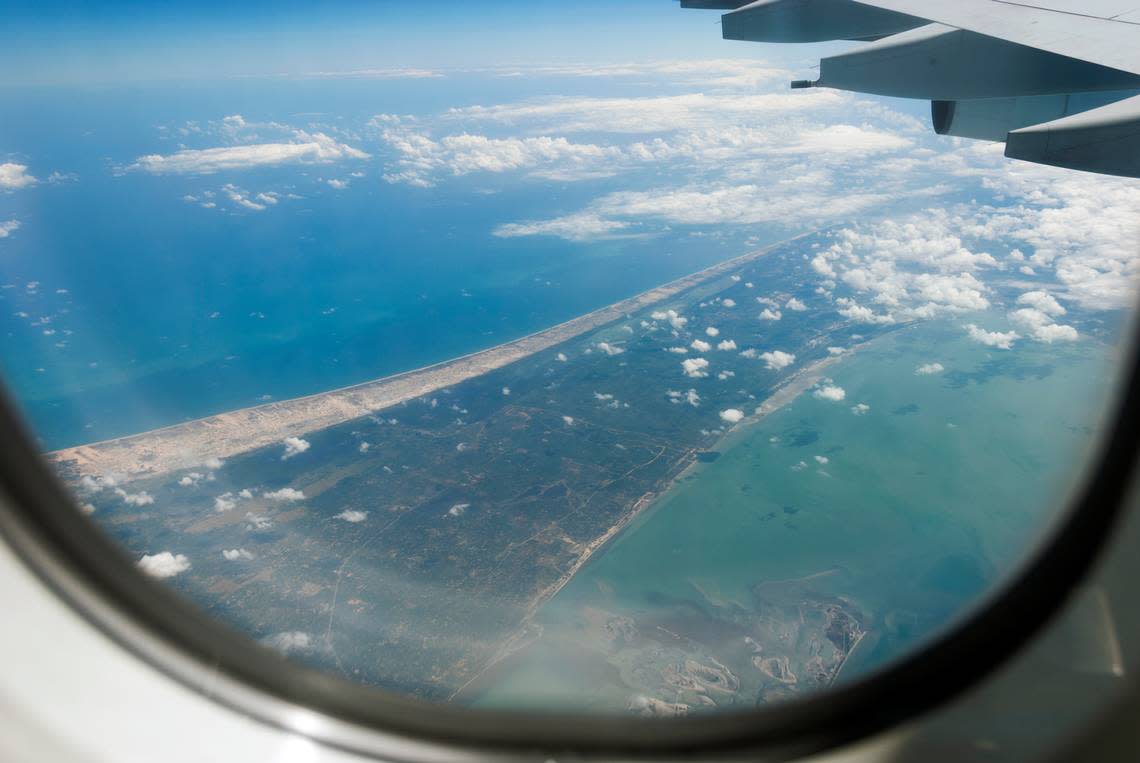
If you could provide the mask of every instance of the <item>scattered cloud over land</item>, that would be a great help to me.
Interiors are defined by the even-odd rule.
[[[172,577],[190,569],[192,564],[184,554],[178,554],[168,551],[164,551],[153,555],[144,555],[138,560],[137,565],[143,572],[153,577],[162,579]]]
[[[296,436],[285,437],[282,443],[284,446],[284,452],[280,460],[286,460],[305,452],[310,449],[311,445],[308,441]]]

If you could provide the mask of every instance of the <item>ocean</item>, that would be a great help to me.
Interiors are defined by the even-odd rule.
[[[962,616],[1012,572],[1059,515],[1096,439],[1096,424],[1111,391],[1114,351],[1094,341],[1063,347],[1026,344],[1011,351],[993,351],[966,340],[957,324],[940,321],[915,325],[881,337],[828,371],[847,396],[840,404],[804,394],[778,412],[730,433],[718,447],[719,459],[694,466],[537,613],[543,637],[498,668],[475,703],[490,707],[522,706],[535,701],[608,712],[628,706],[653,683],[642,679],[683,660],[682,653],[728,667],[746,690],[757,678],[751,637],[772,653],[757,631],[774,608],[791,612],[777,630],[791,633],[809,601],[844,602],[861,614],[866,634],[839,673],[847,681],[896,659]],[[649,649],[601,636],[599,623],[620,623],[654,644]],[[941,374],[918,375],[915,368],[934,361],[944,365]],[[718,701],[750,705],[755,695]],[[861,403],[870,407],[859,416],[851,408]]]
[[[4,100],[0,144],[24,157],[41,177],[56,169],[64,176],[0,198],[0,217],[21,220],[20,234],[4,239],[0,268],[0,369],[46,451],[119,436],[275,399],[315,393],[438,362],[532,333],[800,230],[778,224],[708,237],[674,235],[574,242],[552,237],[499,238],[491,234],[496,225],[575,210],[616,182],[612,178],[565,183],[477,175],[424,190],[385,183],[380,176],[384,148],[362,132],[370,115],[388,110],[430,111],[477,101],[583,88],[575,81],[535,84],[452,77],[444,81],[238,81],[183,86],[23,90]],[[280,119],[311,124],[374,156],[358,163],[253,169],[220,175],[158,176],[123,169],[146,153],[167,153],[196,138],[168,137],[174,128],[240,112],[250,121]],[[232,182],[251,192],[270,189],[298,195],[262,212],[201,208],[182,199]],[[344,191],[332,192],[324,182],[353,172],[365,172]],[[617,91],[613,86],[591,85],[590,93]]]

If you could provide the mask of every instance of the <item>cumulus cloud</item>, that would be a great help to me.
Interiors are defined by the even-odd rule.
[[[284,452],[280,460],[286,460],[305,452],[310,449],[311,445],[308,441],[296,436],[285,437],[282,443],[284,446]]]
[[[732,298],[726,298],[721,301],[722,306],[729,308],[734,308],[737,303]],[[738,275],[736,278],[739,279]]]
[[[28,173],[26,165],[9,162],[7,163],[0,163],[0,189],[7,191],[11,191],[27,187],[38,182],[36,178]]]
[[[792,296],[785,304],[786,309],[794,311],[806,311],[807,308],[804,302]]]
[[[20,228],[21,224],[18,220],[11,220],[0,222],[0,238],[7,238],[14,232]]]
[[[265,498],[273,501],[286,502],[294,502],[304,500],[305,496],[303,491],[290,487],[286,487],[275,491],[268,491],[263,494]]]
[[[115,492],[123,501],[126,505],[140,507],[154,504],[154,497],[144,490],[137,493],[129,493],[120,488],[116,488]]]
[[[739,409],[730,408],[725,410],[720,411],[719,415],[721,419],[729,423],[736,423],[742,420],[745,414]]]
[[[333,517],[351,523],[359,523],[364,521],[368,517],[368,512],[357,510],[345,510]]]
[[[720,341],[717,345],[717,349],[723,351],[731,351],[737,349],[737,343],[733,340],[729,339]]]
[[[1058,301],[1053,295],[1041,290],[1036,290],[1022,293],[1017,300],[1018,304],[1026,305],[1041,312],[1049,316],[1056,317],[1065,315],[1067,311]]]
[[[813,397],[823,400],[835,402],[840,402],[844,400],[846,396],[845,390],[841,387],[829,384],[819,387],[813,391]]]
[[[600,342],[595,345],[597,349],[608,356],[612,356],[620,354],[624,352],[623,348],[611,344],[607,342]]]
[[[708,376],[708,370],[709,362],[703,358],[688,358],[681,363],[684,374],[691,378],[703,378]]]
[[[782,316],[781,312],[778,310],[773,310],[770,308],[766,308],[758,315],[761,320],[777,321],[781,320]]]
[[[719,335],[719,329],[715,327],[706,327],[705,333],[710,337],[715,337]]]
[[[855,415],[859,416],[866,415],[870,410],[870,406],[864,403],[858,403],[851,407],[851,412]]]
[[[970,339],[981,344],[998,349],[1009,350],[1014,342],[1021,337],[1016,331],[1002,332],[997,332],[985,330],[972,323],[964,325]]]
[[[137,565],[144,573],[156,578],[167,578],[175,576],[190,569],[192,564],[184,554],[175,554],[169,551],[164,551],[153,555],[144,555],[138,560]]]
[[[764,361],[768,369],[778,371],[788,367],[794,363],[796,358],[795,354],[778,350],[765,352],[760,354],[760,359]]]
[[[367,159],[369,154],[341,143],[323,133],[309,133],[295,130],[292,143],[267,143],[199,149],[185,149],[169,155],[152,154],[140,157],[126,169],[159,174],[211,174],[219,172],[285,164],[314,164],[329,163],[347,159]]]
[[[674,330],[679,331],[683,329],[688,322],[687,318],[681,315],[676,310],[671,309],[664,311],[656,311],[651,314],[652,320],[667,321]]]
[[[284,655],[300,651],[308,651],[314,647],[314,639],[309,633],[298,631],[276,633],[260,640],[262,644]]]
[[[922,364],[915,368],[915,375],[932,375],[941,373],[945,370],[943,365],[939,362],[932,362],[930,363]]]
[[[457,517],[462,516],[471,505],[468,503],[458,503],[453,505],[448,509],[447,514],[448,516]]]
[[[255,557],[251,552],[243,548],[237,548],[233,549],[227,549],[222,552],[224,558],[229,561],[246,561],[251,560]]]
[[[712,348],[710,343],[700,339],[694,339],[690,346],[698,352],[707,352]]]
[[[572,416],[564,415],[561,418],[566,426],[572,426],[575,420]]]
[[[1065,310],[1054,300],[1050,303],[1046,298],[1038,297],[1042,292],[1031,292],[1031,301],[1041,305],[1045,310],[1034,307],[1020,308],[1010,313],[1009,318],[1028,332],[1032,339],[1045,343],[1052,343],[1066,341],[1075,341],[1080,337],[1074,327],[1055,323],[1052,316],[1064,314]]]

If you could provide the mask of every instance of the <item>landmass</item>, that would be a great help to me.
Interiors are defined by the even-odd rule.
[[[543,636],[534,614],[699,459],[714,454],[728,432],[775,410],[825,380],[828,366],[891,326],[854,327],[811,290],[806,254],[825,234],[811,234],[728,261],[531,336],[446,363],[332,392],[213,416],[147,433],[55,452],[52,461],[96,522],[121,542],[132,556],[220,619],[283,653],[356,681],[439,701],[469,699],[490,669]],[[859,614],[850,603],[816,600],[792,586],[750,626],[756,641],[786,632],[789,619],[811,614],[811,654],[793,644],[779,655],[762,654],[753,678],[742,679],[710,655],[686,657],[671,668],[654,659],[632,667],[628,684],[690,694],[696,704],[753,701],[833,677],[856,638],[829,639],[827,632],[858,633]],[[652,693],[629,708],[636,712],[676,712],[681,704]],[[796,312],[796,320],[779,320],[779,311]],[[683,652],[685,637],[668,647]]]

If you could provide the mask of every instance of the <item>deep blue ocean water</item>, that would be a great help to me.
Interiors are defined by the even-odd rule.
[[[490,232],[499,224],[572,212],[613,187],[613,179],[564,183],[473,174],[425,190],[381,181],[385,148],[362,127],[374,113],[436,112],[457,105],[519,99],[551,92],[573,94],[586,86],[573,81],[546,82],[448,79],[409,82],[260,80],[157,87],[16,90],[3,98],[0,149],[42,180],[54,170],[66,178],[0,196],[0,219],[20,219],[22,226],[0,248],[0,366],[46,449],[105,439],[269,400],[319,392],[436,362],[525,335],[742,252],[746,235],[770,242],[798,229],[782,226],[727,233],[722,237],[661,236],[581,243],[546,237],[496,238]],[[174,152],[180,146],[157,128],[218,119],[237,112],[248,120],[349,126],[358,132],[337,138],[372,155],[368,160],[244,170],[205,175],[152,175],[122,170],[142,154]],[[287,190],[300,195],[263,212],[206,210],[181,199],[231,182],[248,191]],[[357,171],[366,173],[346,190],[334,192],[323,181]],[[618,92],[613,86],[589,82],[590,94]],[[189,148],[209,148],[217,140],[187,138]],[[647,85],[634,83],[625,92],[644,92]]]

